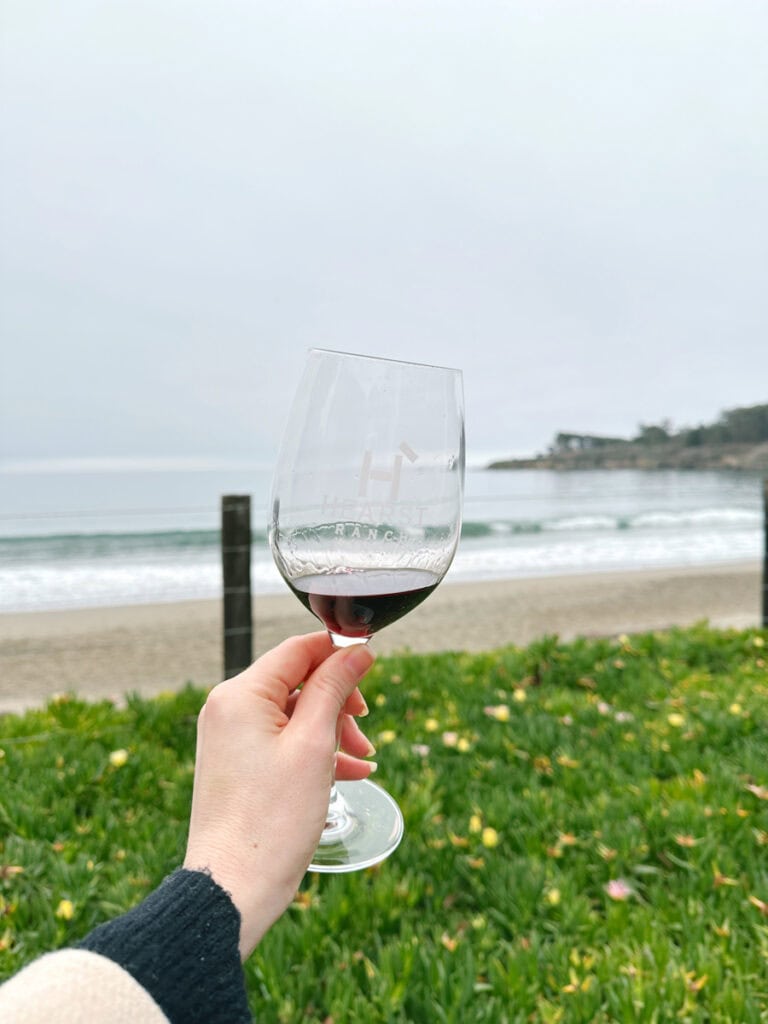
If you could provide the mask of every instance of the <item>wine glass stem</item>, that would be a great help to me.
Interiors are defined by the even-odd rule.
[[[334,768],[334,779],[331,789],[325,827],[322,834],[320,842],[327,844],[337,841],[352,830],[354,823],[348,806],[335,783],[335,765]],[[343,637],[329,631],[329,635],[334,647],[338,649],[344,648],[357,644],[367,644],[369,638],[353,638]],[[337,723],[337,735],[336,754],[340,749],[341,728],[343,712]]]

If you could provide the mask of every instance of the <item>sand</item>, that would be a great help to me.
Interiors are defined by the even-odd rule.
[[[470,583],[445,582],[426,603],[377,637],[373,645],[382,655],[393,651],[482,650],[514,643],[526,643],[541,635],[556,633],[566,640],[577,635],[616,635],[708,620],[713,626],[742,628],[760,623],[761,572],[759,564],[750,562],[698,568],[653,570]],[[72,692],[89,699],[120,699],[128,693],[150,694],[183,686],[188,681],[208,687],[221,679],[221,604],[217,601],[192,601],[176,603],[0,615],[0,711],[16,711],[42,703],[55,693]],[[255,656],[290,635],[319,628],[317,622],[290,594],[254,597]]]

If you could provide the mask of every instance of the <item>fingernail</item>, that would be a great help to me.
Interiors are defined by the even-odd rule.
[[[366,701],[364,697],[360,693],[360,699],[362,702],[363,708],[360,712],[358,717],[364,717],[370,714],[369,708]]]
[[[370,741],[368,741],[368,749],[365,755],[366,757],[370,757],[376,754],[376,749]]]
[[[369,774],[373,774],[377,771],[378,767],[378,766],[377,762],[370,761],[372,762],[367,762],[369,766],[370,770]]]
[[[362,677],[372,664],[374,659],[372,652],[365,646],[361,644],[348,648],[346,655],[346,661],[354,674],[359,677]]]

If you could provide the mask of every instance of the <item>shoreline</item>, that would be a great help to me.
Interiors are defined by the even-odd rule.
[[[639,632],[708,620],[712,626],[743,628],[760,624],[761,565],[753,560],[716,565],[622,571],[470,582],[446,582],[422,605],[375,637],[373,647],[381,655],[408,649],[416,654],[444,650],[487,650],[513,643],[525,644],[542,635],[557,633],[562,639]],[[72,692],[83,698],[120,700],[127,693],[153,694],[182,687],[188,682],[207,688],[221,679],[221,601],[216,599],[111,607],[0,614],[0,714],[38,706],[57,693]],[[318,621],[290,593],[253,596],[255,658],[290,635],[317,630]]]

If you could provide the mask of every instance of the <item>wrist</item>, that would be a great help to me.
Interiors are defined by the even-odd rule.
[[[191,844],[184,861],[184,869],[204,872],[228,895],[240,917],[239,944],[240,957],[243,962],[247,959],[272,925],[281,915],[293,899],[297,887],[269,876],[255,860],[243,859],[232,856],[231,852],[218,855],[207,847],[205,851],[197,851]]]

